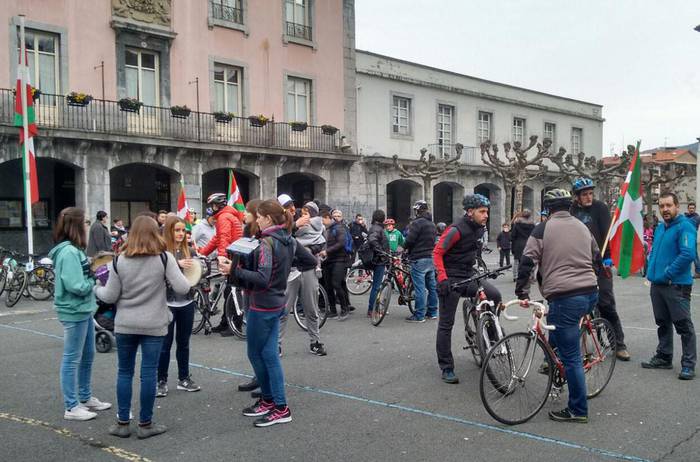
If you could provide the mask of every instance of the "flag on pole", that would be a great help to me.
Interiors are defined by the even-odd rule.
[[[641,181],[641,160],[639,154],[640,143],[638,142],[624,183],[617,204],[610,233],[610,242],[611,256],[620,276],[624,278],[639,271],[644,266],[643,211],[644,207],[643,200],[643,191]]]
[[[245,213],[245,206],[239,189],[234,175],[233,169],[229,169],[228,199],[227,205],[233,207],[237,211],[241,213]]]
[[[181,179],[180,183],[181,189],[178,197],[177,210],[177,216],[185,221],[187,231],[191,231],[192,225],[192,217],[189,211],[189,208],[186,197],[184,183]]]
[[[22,150],[24,158],[23,167],[24,178],[29,177],[30,183],[29,191],[25,191],[25,194],[29,194],[31,205],[39,201],[39,190],[33,137],[37,135],[38,131],[35,120],[35,113],[26,52],[22,55],[20,51],[19,64],[17,70],[14,125],[19,127],[19,145]],[[27,127],[25,130],[24,121],[24,115],[23,106],[26,107],[27,123]]]

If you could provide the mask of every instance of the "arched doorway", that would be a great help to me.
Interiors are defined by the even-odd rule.
[[[227,193],[229,181],[229,169],[225,168],[210,170],[202,175],[202,198],[203,206],[206,207],[206,200],[209,195],[218,192]],[[258,178],[251,174],[238,169],[233,169],[235,178],[241,193],[244,203],[252,199],[259,198]]]
[[[500,228],[503,221],[502,209],[503,197],[501,188],[494,184],[490,183],[484,183],[477,185],[474,189],[474,193],[483,195],[489,199],[491,203],[489,218],[487,222],[487,228],[489,235],[489,239],[495,239],[497,233]]]
[[[116,167],[110,170],[110,207],[112,219],[121,218],[128,227],[139,213],[149,210],[155,212],[162,210],[174,212],[179,191],[179,173],[162,166],[147,164],[134,163]]]
[[[42,157],[37,157],[37,174],[39,182],[39,202],[32,206],[33,230],[35,252],[41,253],[49,250],[52,246],[51,231],[59,212],[64,208],[77,205],[84,206],[84,204],[76,204],[76,170],[80,167],[50,158]],[[0,232],[0,246],[22,251],[26,251],[26,225],[24,201],[24,188],[22,164],[21,159],[13,159],[0,164]]]
[[[422,197],[422,186],[412,180],[401,179],[390,182],[386,185],[387,205],[387,217],[392,217],[396,222],[397,229],[403,229],[409,222],[411,218],[412,206],[415,201]]]
[[[280,176],[277,180],[277,194],[287,194],[291,196],[297,207],[301,207],[306,202],[316,199],[322,202],[326,201],[326,187],[325,180],[319,176],[308,173],[293,172]]]
[[[464,193],[464,189],[460,184],[452,182],[440,182],[433,187],[433,199],[434,205],[432,205],[433,213],[433,218],[436,223],[443,222],[449,225],[455,221],[461,214],[462,207],[461,206]]]

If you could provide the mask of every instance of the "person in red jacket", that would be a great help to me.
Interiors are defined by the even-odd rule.
[[[229,245],[243,236],[243,228],[241,214],[232,207],[227,204],[227,199],[226,194],[220,193],[214,193],[208,197],[207,204],[214,212],[216,232],[210,241],[198,252],[206,257],[216,251],[218,256],[226,256],[226,249]],[[221,320],[218,326],[212,328],[212,332],[218,332],[223,336],[233,335],[228,326],[225,316],[222,315]]]

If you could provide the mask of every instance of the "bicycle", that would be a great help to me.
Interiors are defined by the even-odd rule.
[[[26,295],[35,300],[40,301],[46,300],[50,298],[54,295],[55,283],[55,275],[53,269],[53,263],[51,259],[47,257],[41,257],[38,255],[30,255],[25,266],[27,273],[27,282],[25,290]],[[38,262],[34,262],[38,258]]]
[[[25,292],[27,283],[27,272],[22,268],[17,259],[23,255],[11,250],[6,250],[7,256],[3,260],[2,264],[3,268],[3,285],[6,292],[5,304],[9,308],[14,306]]]
[[[479,284],[474,296],[464,299],[462,309],[465,328],[465,338],[467,345],[463,348],[471,350],[475,362],[478,367],[482,366],[483,359],[494,344],[506,335],[499,321],[501,306],[496,307],[493,301],[488,300],[481,281],[490,278],[494,279],[503,274],[506,270],[511,269],[511,264],[489,272],[478,274],[465,280],[452,284],[453,289],[475,282]]]
[[[480,377],[480,397],[488,413],[499,422],[509,425],[524,423],[536,415],[550,397],[557,399],[566,381],[564,365],[550,344],[544,332],[554,330],[555,326],[547,325],[542,318],[546,313],[545,305],[539,302],[529,301],[533,307],[531,324],[527,331],[510,334],[495,344],[485,358]],[[586,376],[587,397],[592,398],[599,395],[610,381],[616,362],[614,331],[611,324],[606,320],[585,315],[580,322],[580,338],[584,372]],[[503,316],[510,321],[517,318],[506,313],[508,306],[519,304],[520,300],[511,300],[504,305]]]
[[[362,262],[359,260],[352,265],[352,266],[346,277],[345,281],[349,292],[354,295],[362,295],[366,293],[370,290],[372,284],[373,272],[362,267]]]
[[[218,306],[225,293],[229,292],[224,301],[223,314],[232,332],[241,339],[246,339],[245,326],[245,313],[243,309],[242,295],[240,289],[229,284],[224,275],[217,271],[212,271],[211,260],[206,259],[205,263],[207,267],[206,275],[195,288],[193,297],[196,307],[192,335],[199,333],[204,328],[204,335],[210,335],[212,327],[211,318],[220,312]],[[223,281],[217,282],[218,290],[211,296],[211,285],[213,280],[223,278]]]
[[[387,265],[387,270],[377,296],[371,315],[371,323],[375,326],[379,326],[388,312],[390,302],[393,291],[397,290],[399,294],[398,304],[402,305],[406,305],[411,313],[414,314],[414,308],[413,303],[415,298],[412,280],[410,276],[410,272],[407,268],[407,262],[402,258],[384,252],[378,251],[379,254],[389,258]]]
[[[325,290],[321,284],[317,285],[319,290],[318,297],[318,326],[320,330],[325,324],[327,320],[329,308],[328,296]],[[302,330],[307,331],[306,320],[303,307],[301,294],[302,286],[300,285],[296,303],[294,305],[293,312],[293,316],[297,324]],[[300,275],[297,277],[301,277],[301,273]]]

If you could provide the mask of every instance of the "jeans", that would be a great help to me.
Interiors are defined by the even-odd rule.
[[[579,322],[583,316],[595,307],[598,297],[596,291],[588,294],[557,298],[550,300],[549,305],[548,322],[556,327],[550,334],[550,338],[557,347],[557,353],[564,366],[569,394],[568,409],[576,416],[588,416],[585,378],[580,348],[580,333]]]
[[[682,354],[681,359],[681,366],[694,369],[697,357],[696,336],[690,310],[690,301],[692,285],[683,286],[675,285],[668,286],[652,284],[650,292],[654,316],[657,327],[657,333],[659,341],[656,354],[660,358],[672,362],[673,354],[673,326],[681,337]]]
[[[95,353],[95,336],[93,319],[90,315],[86,320],[74,322],[70,321],[62,321],[64,332],[64,349],[60,372],[60,379],[64,400],[64,406],[66,410],[72,409],[79,404],[79,400],[85,403],[91,396],[91,371]],[[78,389],[76,394],[76,374],[77,376]]]
[[[193,302],[185,306],[179,307],[169,307],[173,315],[173,320],[168,327],[168,332],[164,339],[158,366],[158,380],[167,382],[171,348],[174,337],[176,342],[176,356],[178,368],[178,379],[183,380],[189,377],[189,357],[190,351],[189,347],[193,324],[195,311],[195,303]]]
[[[506,266],[511,264],[510,253],[510,249],[500,249],[499,252],[499,267],[503,267],[505,262]]]
[[[438,299],[436,285],[435,269],[432,258],[422,258],[412,262],[410,272],[415,291],[415,317],[421,319],[425,317],[426,313],[426,297],[427,301],[428,314],[433,315],[437,315],[438,305]]]
[[[600,316],[610,322],[614,330],[616,343],[616,350],[623,350],[627,348],[624,340],[624,334],[619,316],[616,309],[616,304],[613,289],[613,282],[612,277],[608,277],[602,272],[597,278],[599,290],[599,296],[597,304]]]
[[[386,267],[385,265],[378,265],[374,267],[373,272],[372,286],[371,287],[369,300],[368,311],[369,312],[373,311],[375,303],[381,284],[383,280]]]
[[[157,386],[157,367],[163,343],[164,336],[151,336],[132,334],[116,334],[118,361],[117,390],[118,416],[120,421],[125,422],[129,421],[132,395],[132,385],[135,368],[136,355],[139,345],[141,346],[140,397],[140,407],[139,422],[145,424],[151,422]]]
[[[286,312],[291,314],[300,297],[306,324],[311,343],[320,342],[319,331],[319,311],[318,307],[319,293],[319,282],[315,269],[313,269],[302,272],[300,276],[287,284],[286,301]],[[281,318],[280,333],[280,343],[286,329],[286,318],[289,316],[285,316]]]
[[[247,354],[261,388],[262,397],[267,401],[272,400],[278,406],[286,406],[283,371],[278,352],[279,323],[281,311],[271,311],[249,310],[247,320]]]

